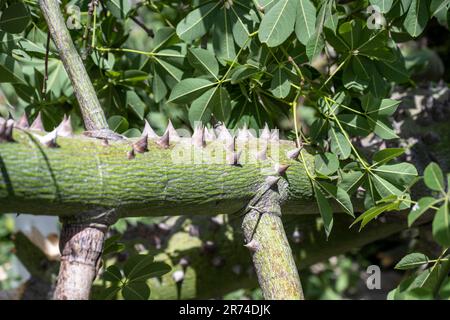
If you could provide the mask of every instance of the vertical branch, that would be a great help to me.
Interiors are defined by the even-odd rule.
[[[304,298],[298,272],[283,226],[281,218],[281,207],[280,209],[281,197],[276,184],[266,189],[263,194],[258,196],[252,201],[248,211],[244,217],[242,227],[245,239],[247,243],[246,246],[252,253],[252,257],[258,278],[259,284],[263,292],[264,298],[268,300],[295,300]]]
[[[106,231],[110,223],[103,223],[91,225],[92,220],[82,224],[71,221],[64,221],[60,242],[60,248],[62,255],[56,290],[54,295],[54,299],[88,299],[92,283],[96,276],[102,251]],[[80,107],[86,129],[95,133],[90,136],[99,137],[96,132],[107,132],[115,135],[109,130],[105,115],[102,109],[91,81],[71,38],[60,11],[58,0],[39,0],[40,7],[48,25],[49,32],[58,50],[61,59],[70,79]],[[92,0],[90,10],[95,12],[96,2]]]
[[[49,31],[56,46],[59,52],[61,59],[70,79],[82,113],[85,126],[87,130],[96,131],[104,129],[108,129],[108,126],[105,115],[101,107],[95,91],[80,57],[73,43],[60,11],[59,5],[57,0],[39,0],[40,7],[49,27]]]
[[[84,225],[68,224],[63,224],[60,240],[61,262],[56,288],[54,294],[54,299],[59,300],[89,300],[92,283],[96,277],[102,252],[107,227],[92,227]]]

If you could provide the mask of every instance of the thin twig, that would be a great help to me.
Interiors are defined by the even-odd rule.
[[[42,88],[43,100],[46,100],[47,83],[48,77],[48,61],[49,55],[50,37],[50,32],[49,30],[47,34],[46,51],[45,56],[44,75],[43,86]]]
[[[135,16],[131,16],[130,18],[139,26],[146,32],[149,37],[153,38],[154,36],[154,32],[153,30],[148,28],[139,18]]]

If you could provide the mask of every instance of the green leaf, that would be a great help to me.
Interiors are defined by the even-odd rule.
[[[211,115],[213,111],[214,106],[219,102],[220,97],[218,93],[218,86],[210,89],[204,93],[198,98],[193,101],[189,110],[189,120],[191,123],[191,125],[195,125],[195,121],[200,121],[203,123],[207,123],[211,119]]]
[[[398,83],[404,83],[409,81],[410,77],[408,72],[406,68],[405,60],[400,50],[396,49],[394,52],[394,57],[392,61],[383,61],[381,60],[376,62],[377,70],[386,78],[391,81]]]
[[[370,73],[368,69],[370,64],[373,62],[364,57],[353,56],[345,66],[344,69],[342,80],[345,88],[350,90],[351,89],[361,92],[367,88],[369,84],[369,80],[371,79]]]
[[[362,136],[366,136],[370,133],[370,129],[366,119],[363,117],[359,115],[355,114],[339,114],[337,117],[338,119],[343,125],[348,132],[354,135]]]
[[[369,209],[359,216],[354,221],[351,225],[350,227],[351,227],[361,221],[361,223],[360,230],[365,227],[368,223],[377,217],[384,212],[394,210],[396,210],[398,206],[394,203],[387,203],[385,204],[373,207]]]
[[[370,116],[366,116],[369,121],[369,125],[374,128],[373,129],[373,130],[380,138],[390,140],[388,139],[393,139],[398,138],[397,134],[389,127],[388,121],[384,118],[375,118]]]
[[[199,48],[189,48],[188,59],[192,66],[197,69],[211,76],[216,79],[217,79],[219,72],[219,65],[213,53],[207,50]]]
[[[320,54],[324,48],[325,44],[325,42],[321,33],[322,32],[315,32],[311,38],[308,41],[306,45],[306,53],[308,58],[310,62]]]
[[[295,31],[297,38],[302,44],[306,45],[315,32],[316,16],[316,10],[313,3],[309,0],[298,0],[297,9],[297,15],[295,23]]]
[[[405,152],[405,148],[387,148],[376,152],[373,156],[372,159],[374,163],[379,164],[387,163],[387,162],[400,156]]]
[[[126,262],[123,270],[126,278],[129,279],[133,279],[134,276],[138,274],[143,270],[153,263],[154,259],[154,256],[150,254],[138,254],[131,256]]]
[[[158,277],[160,277],[167,273],[171,271],[171,267],[167,264],[163,262],[154,262],[142,268],[131,276],[130,274],[129,281],[134,282],[140,282],[145,281],[151,278]]]
[[[394,0],[370,0],[370,3],[373,5],[378,7],[380,11],[380,13],[388,13],[391,8],[394,2]]]
[[[104,271],[103,275],[103,279],[107,281],[109,281],[113,283],[117,283],[122,280],[122,275],[120,269],[115,265],[111,265]]]
[[[118,133],[122,133],[128,129],[129,125],[129,124],[126,118],[123,117],[118,115],[115,115],[111,117],[107,120],[110,129]]]
[[[153,77],[152,82],[152,87],[153,95],[155,102],[159,102],[165,97],[166,97],[168,91],[165,83],[161,74],[164,74],[164,72],[159,65],[155,65]]]
[[[338,131],[334,128],[330,128],[329,133],[330,139],[331,139],[330,143],[331,151],[334,153],[339,156],[339,158],[343,160],[348,158],[350,156],[351,152],[351,146],[349,142],[343,134],[339,131]]]
[[[365,178],[365,174],[363,172],[359,171],[350,171],[348,172],[342,172],[341,175],[342,175],[342,179],[339,184],[340,187],[344,189],[347,193],[352,194],[356,191],[356,190],[363,182]]]
[[[402,195],[402,191],[387,180],[376,174],[372,174],[371,177],[376,190],[382,198],[387,197],[392,195],[396,195],[398,196]]]
[[[5,9],[3,11],[0,18],[0,29],[13,34],[22,33],[20,32],[24,31],[30,21],[30,15],[25,5],[21,1],[13,3]]]
[[[343,189],[332,184],[325,182],[317,182],[318,185],[320,185],[327,195],[331,197],[343,208],[345,212],[353,217],[354,217],[353,210],[353,206],[350,198],[347,192]]]
[[[253,23],[250,17],[247,16],[239,6],[230,6],[231,14],[231,18],[232,30],[235,42],[238,46],[242,47],[246,44],[247,40],[250,36],[250,31],[253,30],[252,27]]]
[[[400,103],[400,101],[391,99],[383,99],[380,104],[375,109],[375,106],[369,108],[366,112],[367,114],[371,115],[376,114],[382,116],[389,116],[393,114],[396,110],[398,106]]]
[[[280,98],[284,98],[288,96],[291,88],[291,84],[289,80],[289,76],[283,66],[279,66],[274,70],[270,90],[274,96]]]
[[[232,84],[236,84],[255,75],[259,73],[260,71],[259,69],[253,66],[249,65],[243,65],[235,68],[232,72],[231,78],[231,82]]]
[[[316,172],[325,176],[329,176],[335,173],[339,167],[339,161],[336,155],[335,154],[326,152],[327,153],[323,153],[315,155],[314,160],[315,158],[315,168]]]
[[[144,102],[141,99],[136,93],[135,91],[128,90],[126,94],[126,98],[127,104],[131,109],[139,118],[141,120],[145,119],[144,118],[146,106]]]
[[[24,76],[22,72],[22,68],[16,60],[6,54],[0,53],[0,83],[25,83]]]
[[[189,103],[200,96],[206,91],[216,84],[215,83],[205,79],[197,78],[189,78],[183,80],[176,84],[171,93],[168,101],[180,104],[185,103]]]
[[[226,63],[228,61],[233,61],[236,56],[235,43],[234,41],[230,13],[230,11],[224,7],[219,13],[214,26],[212,38],[213,46],[215,54],[219,60]]]
[[[132,283],[127,283],[122,289],[122,294],[125,300],[148,300],[148,299],[150,295],[150,289],[148,285],[144,282],[130,282]]]
[[[214,3],[208,3],[198,8],[193,10],[183,19],[179,22],[177,26],[176,31],[179,37],[186,42],[190,42],[206,34],[212,27],[215,22],[217,13],[219,12],[218,7],[223,3],[219,1]]]
[[[331,232],[333,225],[333,212],[329,203],[325,196],[320,189],[316,184],[313,184],[314,191],[316,199],[319,209],[324,225],[325,230],[327,238],[328,238]]]
[[[125,19],[128,13],[131,9],[131,4],[130,0],[110,0],[106,2],[106,5],[108,9],[111,13],[112,15],[119,19]]]
[[[446,248],[450,246],[450,220],[449,205],[447,200],[438,210],[433,220],[432,227],[432,231],[434,239],[443,247]]]
[[[392,164],[386,164],[372,169],[372,172],[376,172],[377,175],[381,177],[398,186],[405,186],[410,184],[418,174],[416,169],[413,165],[409,163],[403,162],[404,163]]]
[[[424,30],[427,24],[429,18],[428,5],[428,0],[412,0],[411,4],[408,11],[403,24],[407,32],[413,37],[418,37]]]
[[[346,53],[350,51],[350,48],[348,44],[337,34],[332,30],[328,28],[324,28],[324,33],[326,37],[327,42],[337,51],[342,53]]]
[[[442,172],[440,168],[436,163],[432,162],[425,168],[424,173],[424,181],[427,187],[433,190],[438,191],[444,191],[445,186],[444,183],[444,177]]]
[[[404,257],[396,264],[395,269],[404,270],[415,268],[416,268],[425,264],[428,264],[429,258],[425,255],[421,253],[412,253],[410,254],[409,254]]]
[[[175,29],[171,27],[162,27],[157,29],[153,40],[153,51],[155,52],[161,48],[161,47],[168,46],[177,39]]]
[[[295,19],[296,21],[297,4],[296,0],[279,0],[264,16],[259,27],[258,36],[261,42],[266,44],[270,47],[274,47],[283,43],[291,34],[294,29]]]
[[[411,227],[416,220],[429,209],[437,202],[439,201],[434,198],[430,197],[423,197],[413,206],[408,216],[408,226]]]
[[[214,99],[214,104],[212,110],[213,113],[217,120],[227,123],[230,117],[231,113],[231,99],[229,95],[227,90],[223,87],[221,85],[217,90]]]

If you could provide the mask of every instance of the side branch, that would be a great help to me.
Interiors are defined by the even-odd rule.
[[[268,300],[295,300],[304,298],[300,281],[296,265],[283,226],[281,218],[281,209],[280,205],[281,199],[277,183],[279,179],[269,176],[259,199],[252,201],[248,211],[243,220],[242,227],[247,247],[252,253],[252,258],[257,275],[259,284],[263,292],[264,298]]]
[[[87,130],[95,130],[108,129],[108,126],[105,115],[101,107],[95,91],[81,59],[73,43],[60,11],[58,0],[39,0],[40,7],[48,25],[51,36],[58,50],[59,54],[73,86],[74,91],[80,106],[84,121],[85,126]]]

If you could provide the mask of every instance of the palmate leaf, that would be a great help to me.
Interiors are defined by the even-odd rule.
[[[332,127],[329,131],[330,143],[330,147],[332,152],[339,156],[340,159],[342,160],[346,159],[350,156],[351,152],[351,146],[350,144],[344,135],[344,134]]]
[[[197,120],[206,123],[210,120],[212,112],[217,119],[226,123],[229,119],[231,112],[231,100],[229,95],[226,89],[220,86],[215,87],[210,89],[203,94],[192,103],[189,112],[189,120],[193,126]]]
[[[297,6],[297,0],[279,0],[264,16],[259,27],[258,36],[260,41],[270,47],[274,47],[279,45],[285,41],[290,36],[293,31],[296,18]]]
[[[30,21],[30,14],[26,6],[21,2],[15,2],[10,5],[1,13],[0,20],[0,29],[9,33],[15,34],[20,33],[24,31]]]
[[[371,221],[376,218],[381,214],[384,212],[396,210],[398,209],[398,204],[394,203],[385,203],[380,205],[372,207],[356,218],[351,225],[351,227],[356,224],[360,222],[361,222],[360,229],[358,230],[361,230]]]
[[[150,289],[147,283],[145,282],[131,282],[123,286],[121,291],[123,296],[125,300],[147,300],[150,296]]]
[[[112,15],[119,19],[125,19],[128,13],[131,9],[131,1],[129,0],[110,0],[106,2],[106,5],[108,9],[111,13]]]
[[[404,270],[415,268],[422,266],[425,264],[428,264],[429,260],[429,258],[425,255],[421,253],[413,253],[409,254],[404,257],[396,264],[395,269]]]
[[[315,171],[322,175],[327,176],[329,176],[333,174],[338,170],[339,166],[339,161],[336,155],[332,153],[326,152],[324,153],[318,154],[314,157],[315,161]]]
[[[247,14],[240,6],[232,5],[230,8],[231,14],[230,12],[230,16],[232,27],[232,31],[234,39],[236,43],[239,47],[243,47],[253,31],[253,23],[250,17],[248,12]]]
[[[436,191],[440,191],[444,192],[445,188],[444,181],[444,176],[441,169],[439,167],[436,163],[432,162],[425,168],[424,175],[424,181],[427,187],[431,189]]]
[[[366,175],[362,172],[360,171],[350,171],[346,172],[342,172],[341,175],[341,180],[338,185],[343,189],[349,194],[352,195],[357,189],[364,181],[366,179]]]
[[[233,30],[231,14],[229,9],[224,6],[219,12],[217,16],[214,24],[213,35],[213,41],[214,52],[217,58],[225,64],[228,61],[232,61],[236,56],[235,44],[233,36]]]
[[[16,60],[9,56],[3,53],[0,53],[0,83],[25,83],[24,76],[22,71],[22,67],[20,65]]]
[[[291,88],[291,84],[289,80],[289,75],[287,70],[282,66],[278,66],[273,72],[273,77],[271,83],[270,90],[274,96],[280,98],[284,98],[288,96]]]
[[[313,36],[315,32],[316,18],[316,10],[314,4],[309,0],[295,0],[298,1],[297,8],[297,16],[295,24],[295,31],[297,38],[302,44],[306,45],[309,39]]]
[[[188,59],[192,66],[197,69],[210,76],[213,78],[217,79],[219,72],[219,65],[216,59],[214,54],[210,51],[204,49],[198,48],[191,48],[188,52]]]
[[[403,186],[408,185],[416,178],[418,174],[416,169],[413,165],[409,163],[403,162],[404,163],[382,165],[374,168],[371,170],[379,176],[398,186]]]
[[[190,42],[204,35],[210,30],[214,23],[220,7],[222,3],[219,1],[212,3],[208,3],[197,8],[193,10],[183,19],[179,22],[176,28],[177,35],[183,40],[187,42]]]
[[[434,239],[443,247],[450,247],[450,217],[449,204],[447,199],[444,204],[438,209],[433,220],[432,227],[432,231]]]
[[[379,164],[387,163],[387,162],[400,156],[405,152],[405,148],[388,148],[375,152],[372,158],[372,159],[374,163]]]
[[[421,216],[435,204],[440,201],[436,199],[431,197],[423,197],[413,206],[408,216],[408,226],[411,227],[416,220]]]
[[[331,232],[333,225],[333,212],[331,207],[328,201],[318,185],[315,184],[317,183],[313,183],[313,185],[315,196],[324,225],[325,232],[327,237],[328,238]]]
[[[413,37],[418,37],[424,30],[427,23],[429,19],[429,12],[428,8],[429,2],[428,0],[412,0],[404,21],[403,24],[407,32]]]
[[[370,3],[373,5],[378,7],[380,11],[380,13],[388,13],[391,8],[394,2],[394,0],[370,0]]]
[[[168,101],[181,104],[184,103],[189,103],[201,95],[210,88],[216,84],[216,83],[210,81],[210,80],[199,78],[187,78],[189,79],[184,79],[177,84],[173,89],[171,93]]]
[[[321,181],[316,181],[316,182],[322,189],[327,196],[332,198],[334,200],[343,208],[346,213],[353,217],[354,217],[353,210],[353,206],[350,198],[347,192],[343,189],[339,187],[329,183]]]

